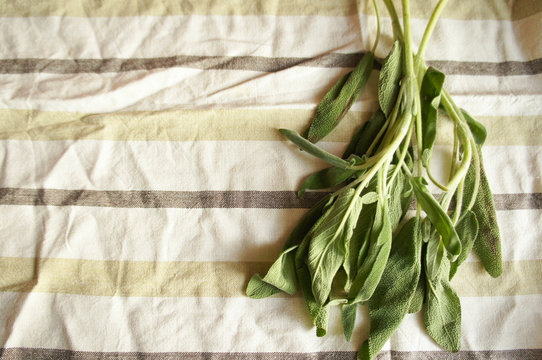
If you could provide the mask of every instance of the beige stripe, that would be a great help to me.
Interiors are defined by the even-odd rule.
[[[60,293],[100,296],[139,296],[162,297],[244,297],[244,290],[251,275],[255,273],[265,273],[271,264],[266,262],[157,262],[135,261],[114,261],[44,258],[37,261],[33,258],[2,257],[0,261],[0,273],[4,275],[0,280],[0,291],[25,292]],[[507,296],[537,294],[542,294],[542,260],[505,262],[503,275],[498,279],[493,279],[483,271],[479,263],[464,263],[452,283],[460,296]]]
[[[355,0],[315,0],[308,2],[301,0],[248,1],[238,0],[224,1],[202,0],[187,0],[183,1],[171,0],[153,1],[133,0],[121,1],[113,0],[95,1],[43,0],[38,2],[31,0],[19,0],[0,2],[0,15],[5,16],[68,16],[89,17],[102,16],[106,17],[121,16],[153,15],[157,16],[170,15],[186,15],[190,14],[207,15],[308,15],[331,16],[341,16],[352,15],[359,11],[368,14],[373,14],[372,2],[364,0],[358,10]],[[488,0],[484,1],[456,1],[448,6],[442,17],[458,19],[468,18],[475,19],[492,19],[517,20],[531,15],[542,10],[542,3],[538,0],[516,0],[511,2],[506,0]],[[411,12],[414,17],[428,18],[431,10],[438,0],[411,2]]]
[[[309,123],[314,111],[304,109],[233,109],[187,110],[153,112],[83,113],[5,109],[0,111],[0,140],[69,140],[82,139],[97,140],[168,141],[189,141],[206,140],[210,141],[233,140],[250,140],[271,141],[284,140],[276,130],[283,127],[301,132]],[[493,117],[481,116],[477,118],[488,128],[487,145],[518,145],[533,146],[542,145],[542,139],[538,134],[542,133],[542,116],[519,116]],[[354,131],[369,117],[370,113],[351,111],[345,117],[340,125],[327,137],[325,141],[348,142]],[[443,126],[437,138],[437,144],[450,144],[451,125],[443,121]]]

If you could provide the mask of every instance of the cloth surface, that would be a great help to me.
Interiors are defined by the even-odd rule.
[[[318,339],[300,294],[252,301],[243,292],[254,272],[265,273],[277,256],[290,230],[319,196],[313,192],[298,200],[295,192],[306,175],[326,165],[286,144],[276,129],[281,127],[304,131],[324,93],[370,49],[376,33],[376,20],[370,1],[223,1],[29,1],[1,1],[0,7],[0,359],[99,358],[136,359],[352,359],[369,332],[367,309],[360,309],[351,343],[344,339],[338,310],[331,311],[329,333]],[[449,1],[428,47],[425,60],[447,74],[446,87],[455,100],[488,128],[488,137],[483,153],[487,175],[494,194],[502,240],[504,274],[497,280],[484,273],[476,257],[471,256],[452,280],[462,304],[462,351],[454,355],[442,351],[423,331],[419,314],[409,315],[381,352],[379,359],[541,359],[542,351],[542,2],[538,0]],[[376,107],[376,73],[341,124],[320,146],[340,155],[353,133]],[[411,1],[414,44],[418,44],[435,1]],[[392,46],[390,21],[381,5],[383,36],[375,55],[382,59]],[[451,137],[439,135],[434,159],[441,158],[443,172]]]

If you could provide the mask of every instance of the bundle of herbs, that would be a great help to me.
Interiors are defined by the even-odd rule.
[[[378,33],[372,50],[365,55],[355,69],[339,80],[323,98],[306,133],[302,136],[292,130],[280,129],[280,133],[302,150],[327,162],[330,166],[309,176],[302,185],[298,196],[303,197],[306,190],[333,189],[305,214],[287,239],[282,252],[264,277],[254,274],[247,287],[247,295],[253,298],[264,298],[282,291],[291,295],[301,288],[318,336],[326,335],[329,307],[335,305],[341,306],[343,328],[346,338],[350,340],[356,319],[357,305],[368,305],[370,332],[357,355],[361,360],[374,358],[407,314],[421,311],[426,332],[443,348],[450,351],[458,351],[461,343],[461,307],[459,298],[450,283],[458,268],[473,249],[490,276],[498,277],[502,271],[500,240],[494,204],[483,166],[481,148],[487,135],[484,127],[465,111],[456,105],[444,87],[445,75],[436,69],[426,66],[423,57],[428,41],[447,0],[440,0],[433,11],[417,52],[412,53],[409,0],[402,0],[402,23],[392,0],[382,0],[392,20],[394,43],[380,70],[378,86],[378,109],[353,136],[342,157],[330,154],[314,144],[332,131],[360,94],[372,72],[375,61],[374,53],[380,36],[380,21],[376,0],[373,0],[378,22]],[[432,152],[437,132],[445,120],[453,123],[453,133],[447,134],[452,140],[450,175],[445,184],[439,183],[431,173]],[[429,181],[441,189],[439,195],[433,195],[428,188]],[[412,212],[406,213],[414,202],[416,210]]]

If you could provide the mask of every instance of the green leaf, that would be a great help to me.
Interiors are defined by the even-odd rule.
[[[455,352],[460,349],[461,339],[461,307],[459,298],[451,286],[448,279],[449,271],[449,260],[444,257],[438,278],[433,281],[427,278],[426,297],[426,302],[423,308],[423,321],[428,334],[443,348],[449,351]]]
[[[439,276],[440,270],[439,272],[444,256],[444,246],[440,236],[435,230],[431,234],[427,243],[425,263],[425,267],[427,276],[431,281],[435,279]]]
[[[293,249],[298,246],[309,231],[311,227],[315,224],[322,214],[324,208],[331,197],[325,196],[303,216],[286,240],[281,254],[278,260],[274,263],[266,276],[262,279],[259,274],[255,274],[250,280],[246,290],[247,295],[252,298],[257,299],[268,297],[280,292],[282,290],[272,284],[288,283],[295,284],[295,275],[291,270],[291,265],[293,261],[294,257]],[[296,291],[290,286],[288,291],[292,293]]]
[[[266,283],[288,294],[293,295],[297,290],[297,283],[293,252],[299,246],[295,245],[281,253],[276,261],[272,265],[266,275],[262,280],[257,273],[249,282],[246,292],[249,297],[257,299],[273,295],[262,283]]]
[[[386,117],[380,108],[374,112],[368,121],[355,133],[343,155],[343,158],[346,158],[352,154],[357,154],[355,155],[361,156],[365,155],[371,144],[379,132],[386,121]]]
[[[425,298],[426,287],[425,282],[426,282],[424,272],[421,270],[420,275],[414,295],[410,302],[409,307],[408,313],[415,313],[419,312],[422,308]],[[422,251],[422,258],[424,257],[424,253]],[[423,262],[422,267],[423,269]]]
[[[357,308],[357,304],[343,304],[341,307],[343,328],[346,340],[350,341],[355,325]]]
[[[297,278],[303,293],[307,307],[311,316],[313,324],[316,326],[316,333],[318,337],[326,336],[325,335],[327,331],[328,315],[328,307],[319,305],[313,296],[312,289],[310,272],[304,261],[307,256],[310,237],[307,234],[301,243],[295,254],[295,261]],[[318,223],[322,221],[321,217],[317,222]]]
[[[412,218],[405,223],[393,241],[391,252],[386,266],[379,283],[373,295],[369,301],[370,330],[369,337],[362,346],[361,359],[369,360],[374,358],[398,327],[408,312],[411,301],[415,294],[421,270],[421,260],[420,262],[422,243],[421,238],[421,227],[417,218]]]
[[[348,111],[363,89],[369,78],[374,66],[374,54],[368,51],[363,57],[354,70],[343,77],[339,81],[324,97],[317,108],[316,113],[306,134],[306,138],[311,142],[314,143],[322,139],[333,130]]]
[[[420,91],[422,123],[422,146],[424,157],[423,165],[428,167],[428,161],[430,157],[431,151],[436,138],[437,126],[438,110],[440,102],[440,98],[443,85],[446,76],[441,72],[430,66],[424,74]]]
[[[455,260],[461,251],[461,244],[452,222],[448,215],[444,211],[437,202],[427,188],[422,182],[422,178],[418,177],[410,177],[410,181],[413,187],[417,200],[421,207],[426,213],[431,222],[439,233],[441,235],[443,243],[452,259]]]
[[[460,239],[462,246],[461,254],[459,256],[456,261],[451,264],[450,271],[450,280],[452,279],[456,272],[459,266],[466,260],[468,256],[471,251],[475,241],[478,235],[478,231],[479,225],[475,213],[467,209],[461,216],[458,221],[455,228],[458,235]]]
[[[474,243],[473,248],[487,272],[493,277],[499,277],[502,273],[502,265],[501,242],[495,207],[492,195],[483,165],[482,154],[479,146],[477,150],[479,154],[481,169],[479,190],[472,211],[476,216],[479,226],[477,237]],[[471,166],[465,179],[464,186],[464,195],[472,194],[475,177],[473,166]]]
[[[279,129],[279,132],[289,140],[301,149],[312,155],[325,161],[336,167],[340,168],[345,169],[349,168],[353,163],[344,160],[318,147],[309,141],[300,136],[298,133],[292,130],[284,129]]]
[[[467,123],[475,141],[479,145],[483,145],[487,137],[487,132],[485,128],[481,123],[476,120],[465,110],[461,108],[461,111]]]
[[[390,189],[389,208],[390,223],[393,232],[408,210],[409,206],[412,201],[413,194],[411,190],[411,186],[407,177],[403,173],[402,171],[399,171]]]
[[[392,238],[392,232],[389,214],[385,205],[379,204],[378,203],[374,217],[374,221],[371,230],[371,234],[370,243],[367,255],[360,267],[352,283],[349,295],[349,303],[354,303],[366,301],[370,298],[379,282],[386,265],[391,248]]]
[[[298,196],[302,199],[307,189],[316,190],[321,189],[325,189],[333,187],[341,184],[350,178],[359,171],[339,168],[335,167],[329,167],[316,172],[307,178],[302,185],[298,192]]]
[[[396,102],[399,89],[399,84],[402,74],[402,48],[399,41],[395,41],[395,42],[384,62],[380,72],[378,88],[378,98],[380,107],[385,115],[388,116],[391,112]]]
[[[355,226],[362,207],[361,197],[355,195],[355,189],[349,189],[339,196],[331,207],[326,211],[322,217],[322,222],[316,223],[309,233],[310,243],[306,262],[311,274],[313,294],[317,302],[321,305],[325,304],[331,291],[331,285],[334,277],[340,267],[344,262],[346,255],[346,248]]]

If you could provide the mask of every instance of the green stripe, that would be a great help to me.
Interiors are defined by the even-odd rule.
[[[148,111],[107,113],[84,113],[6,109],[0,110],[0,140],[73,140],[86,139],[90,140],[141,141],[233,141],[277,141],[285,139],[278,132],[277,128],[288,128],[301,133],[309,123],[315,111],[302,109],[221,109],[204,110]],[[542,115],[534,116],[511,116],[477,117],[488,129],[487,145],[513,145],[542,146]],[[348,142],[354,131],[369,117],[370,113],[350,111],[334,131],[324,141]],[[452,131],[451,124],[443,121],[443,126],[437,137],[437,144],[450,144],[449,135]]]
[[[40,258],[0,257],[0,291],[78,294],[93,296],[135,296],[158,297],[244,297],[247,282],[254,273],[265,273],[270,266],[271,262],[163,262]],[[494,279],[485,273],[479,263],[463,263],[454,279],[453,285],[460,296],[510,296],[534,294],[542,294],[542,260],[505,262],[503,274],[499,279]]]

